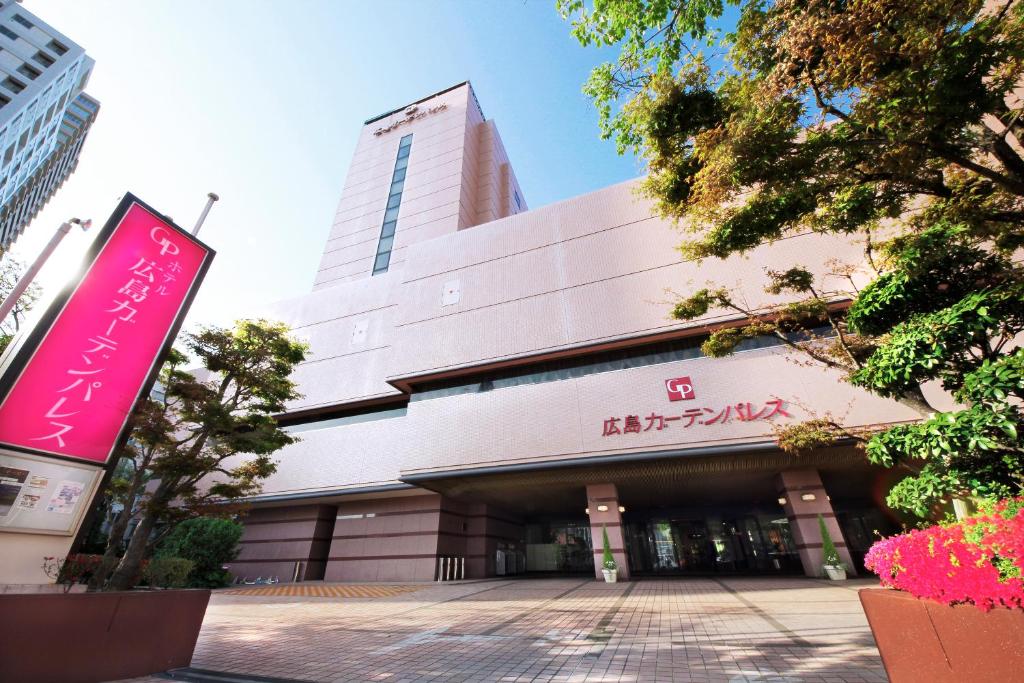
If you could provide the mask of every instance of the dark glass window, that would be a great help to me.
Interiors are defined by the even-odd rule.
[[[48,43],[47,47],[59,55],[63,55],[68,52],[68,48],[62,44],[55,40],[52,40]]]
[[[2,81],[2,85],[13,92],[18,93],[25,89],[25,84],[9,76]]]
[[[0,95],[0,107],[4,106],[10,102],[10,98],[7,97],[1,94]]]
[[[410,400],[416,401],[470,393],[480,393],[508,387],[564,380],[593,374],[704,357],[701,347],[707,336],[696,336],[621,349],[595,352],[570,358],[549,360],[501,370],[487,371],[475,375],[423,383],[414,387]],[[773,335],[765,335],[742,341],[737,347],[738,352],[783,345],[784,342]],[[815,337],[830,337],[833,333],[830,327],[822,327],[812,330]],[[810,338],[806,333],[793,333],[788,336],[791,341],[801,342]]]
[[[42,74],[39,70],[27,64],[23,64],[17,68],[16,71],[32,80],[37,78]]]
[[[19,14],[13,14],[13,20],[17,23],[28,29],[34,28],[34,25],[26,19]]]
[[[55,60],[51,57],[45,53],[41,51],[37,51],[33,56],[33,60],[45,68],[50,66],[54,64]]]
[[[5,26],[0,26],[0,33],[8,38],[13,41],[18,39],[18,35],[16,33]]]
[[[396,163],[388,198],[372,273],[374,275],[388,271],[394,239],[406,173],[407,159],[412,145],[412,134],[403,137],[400,141]]]

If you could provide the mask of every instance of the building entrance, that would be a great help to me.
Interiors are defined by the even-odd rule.
[[[594,574],[594,561],[589,521],[585,519],[534,522],[525,524],[526,546],[526,567],[528,572],[546,572]]]
[[[624,522],[631,571],[635,574],[797,573],[801,573],[802,568],[796,546],[791,536],[788,521],[783,515],[750,513],[742,515],[700,515],[693,512],[681,511],[676,513],[652,513],[629,516]]]

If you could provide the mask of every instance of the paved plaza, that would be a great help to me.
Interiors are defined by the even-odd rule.
[[[277,679],[304,681],[687,681],[837,682],[883,681],[887,680],[855,591],[876,582],[865,580],[835,584],[804,578],[701,578],[645,580],[609,585],[581,577],[407,585],[383,597],[348,598],[219,591],[212,598],[193,661],[193,669],[234,674],[230,680]]]

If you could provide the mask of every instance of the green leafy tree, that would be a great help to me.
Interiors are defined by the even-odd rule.
[[[231,576],[222,566],[238,557],[239,543],[243,533],[243,525],[231,519],[207,517],[198,517],[186,520],[176,525],[160,544],[155,555],[156,558],[184,558],[192,563],[187,578],[187,586],[213,588],[228,585]]]
[[[42,294],[42,290],[37,283],[33,282],[26,289],[17,302],[6,320],[0,321],[0,354],[4,351],[14,336],[19,331],[26,317],[40,298]],[[25,271],[25,264],[8,255],[0,263],[0,302],[4,301],[9,295]]]
[[[296,439],[278,427],[273,415],[284,410],[286,402],[299,396],[289,377],[295,365],[304,359],[306,345],[291,338],[287,326],[262,320],[245,320],[231,329],[211,327],[184,336],[184,347],[203,367],[194,373],[183,370],[186,355],[172,351],[159,377],[163,396],[155,395],[140,402],[132,417],[132,437],[121,455],[127,462],[122,475],[111,486],[111,495],[123,506],[112,527],[102,568],[94,574],[90,587],[124,591],[140,576],[140,566],[152,544],[159,539],[157,528],[169,529],[184,519],[203,514],[231,515],[238,510],[228,503],[258,493],[262,481],[277,469],[270,455]],[[139,521],[120,559],[121,542],[133,518]]]
[[[622,46],[617,61],[596,67],[583,89],[598,107],[602,135],[643,156],[649,173],[641,187],[663,216],[677,221],[686,235],[680,250],[689,259],[725,258],[789,236],[810,232],[839,234],[863,246],[863,262],[832,265],[831,280],[849,284],[827,288],[800,262],[768,273],[767,295],[786,295],[787,304],[751,305],[730,288],[716,284],[687,293],[674,305],[673,316],[689,321],[713,310],[731,312],[734,320],[711,334],[703,349],[710,356],[728,356],[744,338],[773,334],[806,360],[841,371],[847,382],[915,409],[922,420],[876,433],[857,433],[827,414],[779,432],[780,446],[794,453],[850,437],[862,443],[870,460],[909,472],[887,497],[890,505],[924,516],[952,497],[1002,498],[1019,492],[1024,482],[1021,441],[1022,357],[1015,341],[1024,329],[1024,277],[1012,254],[1024,244],[1023,104],[1014,89],[1021,81],[1024,52],[1024,3],[973,0],[729,0],[556,0],[582,45]],[[927,402],[921,385],[935,381],[956,397],[963,407],[942,413]]]

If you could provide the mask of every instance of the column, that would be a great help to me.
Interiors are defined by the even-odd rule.
[[[783,506],[806,576],[822,576],[823,545],[818,516],[822,517],[841,559],[850,575],[856,575],[856,570],[830,502],[817,470],[807,469],[781,472],[777,479],[777,487],[780,500],[785,499]]]
[[[603,578],[602,569],[603,543],[603,529],[607,529],[609,544],[618,567],[618,580],[626,580],[630,579],[629,564],[616,484],[587,484],[587,507],[589,515],[596,578]]]

